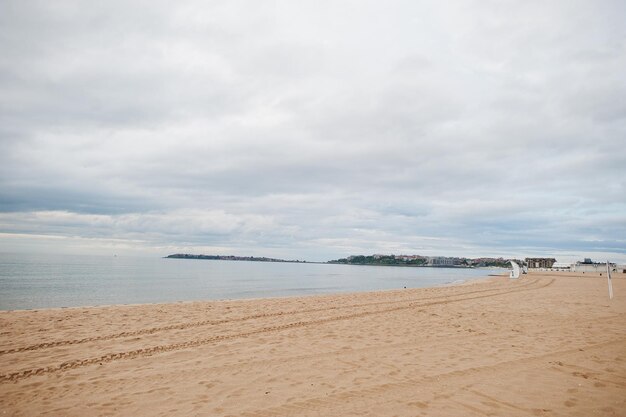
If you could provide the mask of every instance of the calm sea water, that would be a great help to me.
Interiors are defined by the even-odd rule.
[[[486,276],[494,270],[467,269],[387,267],[320,264],[274,263],[129,257],[0,254],[0,310],[123,304],[249,298],[317,294],[436,286]]]

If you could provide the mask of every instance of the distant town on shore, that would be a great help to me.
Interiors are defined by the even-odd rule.
[[[327,263],[336,264],[397,266],[412,266],[435,267],[499,267],[506,268],[510,266],[510,260],[522,262],[514,259],[494,258],[485,257],[472,259],[468,258],[433,256],[411,255],[389,255],[375,254],[367,256],[359,255],[330,261]]]
[[[388,255],[380,254],[351,256],[325,262],[312,262],[300,260],[287,260],[275,258],[246,256],[220,255],[172,254],[165,258],[185,259],[218,260],[260,262],[307,263],[343,264],[350,265],[400,266],[417,267],[476,268],[488,267],[509,268],[512,261],[531,269],[537,269],[557,271],[588,272],[601,272],[607,268],[607,262],[595,262],[588,258],[578,262],[572,263],[557,262],[555,258],[525,258],[524,260],[486,257],[476,258],[410,255]],[[626,265],[610,264],[611,271],[626,272]]]

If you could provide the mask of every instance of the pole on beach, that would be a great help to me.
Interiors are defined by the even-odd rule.
[[[612,299],[613,297],[613,293],[611,277],[610,264],[608,260],[607,261],[607,276],[608,284],[609,298]]]

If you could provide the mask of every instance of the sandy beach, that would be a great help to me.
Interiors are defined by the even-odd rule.
[[[0,415],[21,416],[369,416],[626,416],[626,277],[621,273],[613,277],[615,299],[608,299],[606,277],[589,274],[534,272],[516,281],[501,276],[458,286],[307,297],[0,312]]]

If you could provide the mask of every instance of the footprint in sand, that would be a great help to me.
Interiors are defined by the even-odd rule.
[[[574,398],[570,398],[570,399],[565,401],[564,404],[567,407],[574,407],[576,404],[576,399]]]
[[[428,403],[426,402],[417,401],[416,402],[412,402],[408,403],[409,406],[413,406],[422,409],[428,408]]]

